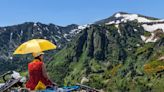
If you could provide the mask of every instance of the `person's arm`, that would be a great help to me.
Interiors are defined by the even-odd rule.
[[[49,80],[52,84],[52,85],[58,87],[56,86],[58,85],[50,80],[48,75],[46,71],[46,69],[44,64],[43,62],[42,67],[43,76]]]
[[[42,65],[42,72],[44,77],[49,79],[48,75],[47,74],[46,69],[44,63]]]

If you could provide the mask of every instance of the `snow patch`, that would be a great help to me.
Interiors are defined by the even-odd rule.
[[[119,20],[115,20],[117,21],[111,21],[107,23],[105,23],[106,25],[117,24],[121,23],[121,21]]]
[[[23,30],[21,30],[20,36],[24,35],[23,34]]]
[[[52,38],[56,41],[54,42],[58,42],[58,41],[53,35]],[[51,42],[53,42],[52,39]]]
[[[40,30],[39,26],[37,29],[38,30]]]
[[[107,23],[105,24],[107,25],[115,24],[115,21],[112,21]]]
[[[10,36],[10,38],[9,42],[11,42],[13,34],[11,31]]]
[[[155,34],[153,33],[152,32],[150,37],[148,37],[141,35],[141,39],[146,43],[151,42],[156,42],[158,39],[158,37],[155,38]]]
[[[34,23],[33,25],[34,27],[37,26],[37,23]]]
[[[141,23],[147,23],[158,22],[156,23],[160,22],[164,22],[164,20],[158,20],[160,19],[152,20],[145,17],[140,16],[136,14],[125,14],[117,13],[117,15],[116,13],[114,17],[116,18],[116,19],[112,21],[110,21],[107,23],[106,24],[106,25],[117,24],[122,23],[126,23],[128,21],[132,21],[136,20]]]
[[[164,33],[164,24],[155,24],[151,25],[143,24],[142,27],[147,31],[152,32],[158,29],[162,29]]]
[[[118,13],[114,16],[117,18],[122,18],[121,21],[124,22],[122,21],[126,22],[124,21],[130,21],[137,20],[139,22],[160,22],[164,21],[164,20],[154,20],[148,19],[144,17],[140,17],[139,15],[135,14],[122,14]]]
[[[121,23],[120,19],[119,21],[118,19],[115,24],[117,24]]]
[[[77,28],[82,30],[90,26],[88,25],[90,24],[86,24],[86,25],[77,26],[79,27]]]
[[[72,34],[76,34],[80,32],[82,30],[76,29],[71,30],[69,33]]]
[[[118,13],[114,16],[117,18],[122,17],[124,19],[122,21],[128,20],[129,21],[138,20],[138,22],[152,22],[154,20],[150,20],[146,18],[142,17],[140,17],[136,14],[122,14]]]
[[[57,33],[61,34],[61,31],[59,30],[58,29]]]
[[[43,29],[48,31],[50,30],[46,27],[43,28]]]
[[[134,29],[135,33],[137,30],[138,29]]]
[[[77,27],[79,28],[71,30],[71,31],[68,33],[72,35],[77,34],[86,28],[90,26],[89,24],[85,24],[87,25],[82,25]]]
[[[65,37],[63,38],[67,38],[68,34],[64,34],[63,36]]]
[[[61,37],[57,35],[55,36],[60,39],[61,39]]]
[[[141,39],[144,41],[146,41],[146,37],[142,35],[141,34]]]
[[[122,14],[118,13],[114,16],[117,18],[121,17],[121,15]]]
[[[115,26],[118,30],[118,32],[120,35],[121,37],[121,31],[120,33],[119,25],[115,25]]]
[[[11,38],[9,39],[12,39],[13,33],[11,31],[10,36]]]
[[[66,37],[70,34],[65,34],[63,35],[66,40],[69,41],[71,40]]]

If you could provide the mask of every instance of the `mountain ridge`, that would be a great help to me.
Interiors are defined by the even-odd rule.
[[[134,14],[136,13],[132,13],[122,12],[117,12],[115,13],[111,16],[101,20],[94,22],[95,24],[99,24],[108,22],[114,20],[115,18],[116,20],[115,15],[120,14]],[[150,19],[155,20],[159,20],[159,18],[157,18],[141,15],[143,14],[136,14],[136,15]]]
[[[26,63],[32,60],[23,56],[22,55],[22,59],[20,59],[21,56],[13,56],[13,53],[16,48],[21,44],[29,40],[38,38],[42,39],[46,39],[49,40],[54,43],[58,46],[58,50],[59,50],[64,47],[67,42],[71,40],[71,39],[75,36],[71,34],[76,34],[75,32],[71,33],[70,32],[74,29],[79,30],[81,29],[78,29],[78,25],[69,25],[65,27],[63,27],[52,24],[47,25],[39,22],[35,23],[36,22],[26,22],[22,24],[13,25],[15,26],[0,27],[0,43],[1,49],[0,47],[1,53],[0,59],[2,66],[3,64],[5,66],[0,68],[1,72],[2,73],[8,70],[21,69],[20,66],[16,65],[18,64],[18,62],[22,65],[26,67],[23,68],[23,70],[27,68]],[[9,66],[7,66],[4,64],[9,64]],[[27,62],[24,64],[23,64],[24,62],[23,61]],[[16,60],[17,62],[15,62]],[[66,34],[68,35],[65,35]]]

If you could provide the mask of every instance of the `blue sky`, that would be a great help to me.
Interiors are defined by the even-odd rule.
[[[92,23],[98,20],[106,18],[119,11],[122,11],[132,13],[137,13],[141,14],[155,17],[160,18],[164,18],[164,8],[163,3],[164,5],[164,0],[0,0],[0,26],[4,26],[18,24],[25,22],[39,22],[37,21],[47,24],[52,23],[63,26],[74,23],[81,25],[89,23]]]

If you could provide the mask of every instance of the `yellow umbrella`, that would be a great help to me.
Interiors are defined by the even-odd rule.
[[[30,40],[26,42],[21,45],[15,50],[14,54],[25,54],[32,53],[36,53],[48,50],[55,49],[56,49],[57,46],[50,42],[50,41],[43,39],[32,39],[34,40]]]

